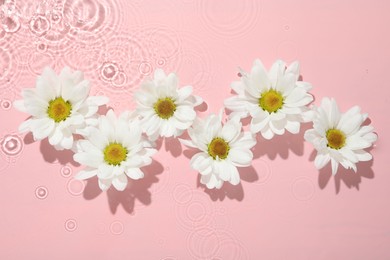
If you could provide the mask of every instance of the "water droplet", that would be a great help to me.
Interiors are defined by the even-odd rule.
[[[39,199],[44,199],[48,196],[48,192],[47,188],[43,186],[40,186],[36,188],[35,193],[36,197]]]
[[[1,101],[1,106],[4,110],[8,110],[10,109],[12,105],[11,101],[10,101],[6,99],[5,99]]]
[[[105,81],[112,81],[117,75],[119,70],[117,65],[115,63],[109,62],[105,62],[101,67],[101,71],[100,69],[102,79]]]
[[[165,59],[163,58],[162,58],[157,61],[157,65],[160,67],[163,67],[166,63]]]
[[[1,24],[4,31],[9,33],[13,33],[17,32],[20,28],[21,25],[20,20],[20,15],[15,6],[15,3],[7,1],[2,5],[0,7],[0,12]]]
[[[51,16],[51,18],[54,23],[58,23],[61,19],[62,18],[60,13],[54,12],[53,12]]]
[[[288,31],[290,28],[290,26],[289,25],[285,25],[284,28],[284,30]]]
[[[119,235],[123,233],[124,229],[123,223],[122,223],[119,221],[115,221],[111,223],[110,228],[111,233],[115,235]]]
[[[50,29],[51,28],[51,24],[49,20],[44,16],[39,14],[31,18],[29,25],[31,32],[40,37],[47,33]]]
[[[70,179],[67,185],[67,189],[70,194],[76,196],[81,195],[83,193],[85,186],[84,182],[80,180],[74,179]]]
[[[14,156],[20,153],[23,149],[23,143],[20,137],[16,135],[6,135],[1,142],[1,148],[2,150],[5,154],[10,156]]]
[[[60,171],[62,176],[66,178],[70,176],[71,176],[72,172],[72,168],[68,166],[64,166],[60,169],[62,170]]]
[[[42,53],[47,51],[48,46],[46,44],[42,43],[41,43],[37,45],[37,51],[41,52]]]
[[[76,220],[72,219],[68,219],[67,221],[66,219],[65,225],[65,229],[70,232],[72,232],[76,230],[77,228],[77,224]]]
[[[173,197],[176,202],[183,205],[188,203],[192,200],[193,194],[193,192],[190,187],[184,184],[179,184],[174,188],[173,193]]]
[[[115,77],[112,82],[114,86],[119,87],[120,87],[126,84],[127,80],[127,75],[123,72],[119,72]]]
[[[153,69],[151,64],[147,62],[141,62],[139,66],[139,72],[143,75],[148,75],[152,72],[152,68]]]

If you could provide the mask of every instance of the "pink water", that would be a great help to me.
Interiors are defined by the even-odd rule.
[[[390,2],[385,0],[325,1],[189,0],[84,0],[32,1],[0,0],[0,183],[0,259],[265,259],[390,259],[390,175],[388,171],[390,118],[387,114],[390,95],[387,68],[390,58],[389,14]],[[92,84],[92,94],[110,96],[110,106],[117,111],[134,108],[133,94],[142,80],[158,68],[179,73],[181,85],[192,84],[196,93],[206,100],[208,107],[201,115],[219,111],[224,99],[230,96],[229,82],[237,80],[238,66],[249,71],[254,58],[261,58],[267,67],[280,57],[288,62],[298,59],[301,63],[303,80],[313,83],[317,105],[322,96],[335,97],[344,111],[354,105],[360,105],[363,112],[367,112],[380,137],[372,152],[374,161],[360,164],[358,172],[342,171],[335,177],[331,177],[329,168],[318,172],[312,162],[314,157],[312,145],[303,142],[303,133],[295,136],[288,135],[268,141],[260,140],[254,151],[256,157],[252,167],[241,171],[242,183],[236,187],[227,184],[222,191],[206,191],[198,185],[197,173],[190,168],[188,154],[174,139],[167,143],[175,148],[169,150],[162,144],[154,164],[148,168],[146,178],[133,184],[124,193],[99,191],[96,180],[84,182],[72,179],[80,168],[72,159],[72,152],[56,152],[47,141],[33,142],[31,135],[19,135],[17,127],[27,116],[12,108],[12,101],[20,98],[20,89],[34,86],[35,79],[46,65],[60,71],[65,65],[83,71]]]

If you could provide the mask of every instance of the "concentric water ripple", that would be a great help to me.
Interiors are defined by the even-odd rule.
[[[224,1],[223,4],[217,1],[200,0],[198,3],[198,10],[201,15],[202,21],[205,27],[215,34],[222,36],[232,38],[240,37],[251,32],[255,27],[259,20],[261,12],[261,1],[255,0],[244,0],[240,1],[240,4],[233,0]]]
[[[205,193],[198,191],[194,190],[192,194],[192,198],[188,203],[182,204],[179,203],[175,205],[175,214],[179,225],[186,230],[192,230],[206,226],[211,223],[215,213],[215,207],[210,200],[210,199]]]
[[[63,7],[64,20],[73,28],[77,28],[81,32],[92,32],[96,35],[100,36],[103,38],[110,36],[114,33],[113,28],[117,28],[120,27],[123,21],[123,14],[118,0],[65,0]]]

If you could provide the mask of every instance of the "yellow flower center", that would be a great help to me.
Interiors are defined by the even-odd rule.
[[[267,91],[262,93],[260,98],[259,99],[259,105],[264,111],[268,111],[270,113],[275,112],[280,109],[283,105],[284,98],[283,97],[281,93],[273,89],[271,89]]]
[[[172,117],[176,110],[176,104],[175,104],[173,99],[169,97],[164,98],[158,99],[158,100],[154,105],[154,109],[158,116],[163,119],[168,119],[171,117]]]
[[[218,155],[218,158],[222,159],[226,159],[229,153],[230,147],[228,143],[222,138],[218,137],[217,137],[213,139],[208,146],[208,152],[210,156],[214,158],[215,160]]]
[[[335,149],[337,150],[341,148],[345,145],[346,138],[345,134],[341,131],[337,129],[329,129],[326,133],[326,137],[328,142],[327,146],[333,149]]]
[[[72,109],[72,105],[69,101],[65,101],[62,97],[59,97],[49,101],[49,105],[47,109],[47,113],[49,117],[53,119],[56,123],[63,121],[67,119],[71,113]]]
[[[104,158],[105,162],[111,165],[120,165],[125,159],[126,161],[128,151],[127,150],[127,149],[120,144],[118,143],[110,143],[110,144],[106,146],[103,152],[104,154]]]

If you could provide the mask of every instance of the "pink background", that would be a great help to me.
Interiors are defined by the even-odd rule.
[[[390,214],[389,136],[390,132],[388,66],[390,58],[389,16],[390,2],[384,0],[330,1],[299,0],[295,1],[263,1],[249,0],[235,1],[179,0],[163,1],[141,0],[111,0],[17,1],[13,9],[12,1],[2,1],[11,3],[0,8],[0,153],[0,259],[272,259],[390,259]],[[334,96],[344,111],[354,105],[360,105],[363,112],[367,112],[380,137],[372,152],[375,161],[360,164],[358,173],[340,171],[336,177],[331,177],[329,167],[319,172],[313,167],[313,146],[303,142],[303,132],[296,136],[288,135],[268,141],[260,140],[254,149],[255,159],[252,167],[241,170],[242,183],[238,186],[227,185],[220,191],[205,192],[198,184],[197,173],[189,167],[189,153],[172,141],[169,151],[163,143],[153,165],[147,168],[147,178],[133,183],[124,193],[99,191],[96,180],[81,182],[72,178],[82,167],[73,162],[71,152],[56,152],[46,141],[33,142],[30,135],[23,136],[17,132],[18,125],[28,116],[13,109],[10,102],[20,97],[20,89],[34,86],[35,79],[45,65],[49,65],[59,72],[65,65],[85,71],[85,76],[92,81],[92,94],[109,95],[110,104],[117,112],[134,107],[132,96],[142,80],[157,68],[178,72],[181,85],[192,84],[196,94],[203,96],[209,107],[202,115],[220,110],[224,99],[230,96],[229,83],[237,79],[237,66],[249,71],[255,58],[260,58],[268,68],[278,57],[289,62],[298,59],[301,63],[303,80],[313,83],[317,105],[324,96]]]

